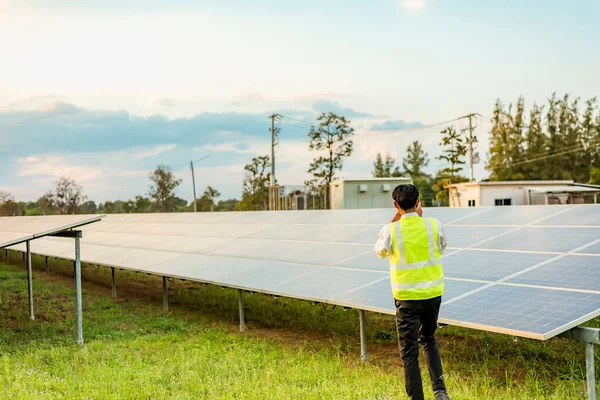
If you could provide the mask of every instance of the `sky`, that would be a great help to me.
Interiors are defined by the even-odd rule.
[[[129,198],[149,192],[149,172],[160,164],[169,165],[183,182],[176,195],[192,201],[190,161],[209,156],[196,164],[196,186],[201,193],[208,184],[223,193],[221,199],[240,197],[244,166],[255,156],[270,154],[269,115],[276,113],[313,124],[319,112],[335,111],[351,120],[356,133],[354,154],[346,162],[338,177],[355,178],[371,176],[372,164],[377,152],[388,153],[401,161],[410,142],[420,139],[431,160],[426,170],[431,173],[445,166],[438,157],[441,126],[413,130],[470,113],[481,113],[476,132],[482,161],[475,166],[475,179],[486,178],[485,165],[490,116],[496,99],[509,103],[524,95],[527,104],[542,103],[554,92],[587,98],[600,94],[600,51],[599,1],[593,0],[505,0],[331,0],[283,1],[205,0],[0,0],[0,188],[21,200],[36,200],[61,176],[68,175],[82,185],[89,198],[98,202]],[[276,153],[277,180],[283,185],[298,185],[309,177],[306,170],[315,153],[308,150],[306,129],[283,124]],[[375,131],[382,128],[397,128],[391,132]]]

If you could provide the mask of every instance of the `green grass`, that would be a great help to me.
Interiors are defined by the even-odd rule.
[[[245,296],[248,331],[238,333],[236,291],[175,280],[170,285],[170,312],[162,313],[162,283],[160,278],[123,271],[117,272],[118,298],[110,299],[110,269],[91,266],[84,267],[84,322],[85,346],[76,346],[74,289],[71,264],[53,260],[49,277],[42,270],[41,258],[35,257],[34,285],[36,321],[28,320],[26,275],[21,266],[0,265],[0,398],[5,399],[172,399],[223,398],[282,399],[381,399],[404,398],[401,366],[397,350],[392,316],[367,313],[367,321],[370,362],[364,366],[359,362],[358,313],[289,299],[272,298],[258,294]],[[573,399],[585,397],[585,365],[583,344],[554,339],[545,343],[450,327],[440,330],[439,336],[447,383],[453,399]],[[428,385],[425,369],[423,382]],[[16,252],[11,261],[17,261]]]

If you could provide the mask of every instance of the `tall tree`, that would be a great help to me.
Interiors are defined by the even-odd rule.
[[[353,143],[352,138],[354,134],[354,130],[350,125],[350,121],[343,117],[330,112],[320,114],[317,118],[318,125],[315,129],[311,129],[309,133],[309,149],[327,153],[314,159],[310,166],[308,172],[314,176],[313,181],[316,181],[317,185],[323,187],[328,194],[330,183],[334,179],[336,171],[342,170],[344,158],[350,156],[353,151]],[[330,200],[327,195],[327,208],[329,208]],[[307,186],[311,183],[306,182]]]
[[[448,165],[440,171],[451,179],[458,175],[465,163],[464,158],[466,154],[467,150],[465,143],[465,139],[455,130],[452,125],[441,131],[442,139],[439,145],[443,147],[442,154],[436,158],[445,161]]]
[[[461,176],[460,173],[465,162],[464,158],[467,150],[465,143],[465,139],[455,130],[453,126],[450,126],[441,131],[442,139],[440,143],[442,147],[442,154],[436,158],[446,162],[446,167],[439,171],[434,179],[436,180],[433,189],[436,193],[436,199],[444,205],[449,205],[449,196],[448,189],[444,187],[444,182],[449,179],[453,183],[465,182],[467,179]]]
[[[492,126],[490,133],[490,145],[488,157],[488,162],[485,168],[490,172],[490,180],[499,181],[508,180],[509,173],[510,147],[510,143],[506,120],[506,112],[502,103],[498,99],[495,104],[493,115],[491,120]]]
[[[214,211],[215,205],[215,200],[222,194],[212,187],[208,186],[205,191],[202,197],[196,201],[196,209],[201,212],[210,211]],[[188,208],[188,210],[193,210],[193,202]]]
[[[387,154],[384,162],[382,158],[381,153],[378,153],[376,159],[374,163],[373,177],[377,178],[388,177],[398,177],[402,176],[399,167],[395,166],[395,159],[391,155]]]
[[[181,184],[182,180],[175,177],[175,176],[168,166],[163,165],[159,165],[157,169],[149,175],[149,179],[153,182],[149,190],[149,195],[153,200],[155,209],[160,212],[172,212],[176,210],[178,204],[178,200],[174,194],[174,190]]]
[[[0,216],[22,216],[22,211],[20,206],[15,200],[9,193],[0,191]]]
[[[242,192],[242,200],[237,204],[236,209],[240,211],[266,210],[268,206],[270,175],[267,171],[271,164],[269,155],[252,158],[252,162],[244,167],[246,174],[244,178]]]
[[[521,180],[525,179],[525,165],[519,162],[525,158],[525,138],[524,129],[525,125],[524,116],[525,108],[524,99],[521,95],[518,100],[515,109],[515,115],[512,114],[512,103],[507,114],[508,118],[509,129],[508,138],[509,144],[508,153],[509,161],[508,159],[509,167],[507,174],[507,180]]]
[[[542,179],[546,162],[547,161],[537,159],[545,150],[546,137],[543,131],[542,122],[543,105],[541,107],[534,103],[529,115],[529,124],[526,135],[526,143],[525,158],[527,161],[522,164],[524,168],[526,179],[534,180],[538,180]]]
[[[414,179],[420,178],[426,176],[423,170],[429,163],[428,154],[424,151],[422,146],[420,142],[417,140],[408,146],[406,151],[407,155],[403,160],[403,167],[406,173],[410,175]]]
[[[588,164],[594,166],[600,166],[600,150],[598,147],[600,144],[597,140],[600,132],[600,126],[596,126],[600,121],[600,114],[597,116],[598,120],[595,120],[597,98],[594,97],[586,101],[586,107],[584,112],[581,127],[581,131],[582,139],[586,146],[587,150],[585,156]]]
[[[97,213],[98,209],[98,208],[95,202],[90,200],[91,201],[87,201],[80,206],[79,209],[79,213],[86,214],[93,214]]]
[[[45,214],[52,214],[56,213],[65,214],[72,214],[76,213],[87,198],[83,193],[82,187],[69,177],[64,176],[55,182],[55,186],[54,190],[48,192],[43,196],[38,201]]]
[[[554,156],[558,153],[560,153],[564,146],[562,138],[560,137],[559,128],[559,122],[561,100],[556,97],[556,93],[553,93],[551,98],[548,101],[548,107],[545,118],[546,120],[546,138],[545,153],[540,157],[551,161],[545,163],[545,168],[541,178],[545,180],[562,179],[565,177],[562,166],[560,164],[560,157],[555,157],[549,158],[550,156]]]

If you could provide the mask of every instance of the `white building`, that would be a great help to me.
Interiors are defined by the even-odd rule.
[[[336,180],[331,182],[330,189],[331,209],[353,209],[376,208],[387,208],[392,206],[392,191],[398,185],[412,183],[412,179],[403,177],[398,178],[381,178]]]
[[[567,180],[557,181],[511,181],[489,182],[468,182],[452,184],[449,187],[449,199],[451,207],[498,206],[521,205],[566,204],[597,204],[600,186],[580,184]]]

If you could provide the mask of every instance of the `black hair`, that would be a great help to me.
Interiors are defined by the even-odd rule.
[[[398,205],[401,209],[405,211],[412,208],[416,206],[417,201],[419,197],[419,191],[417,187],[411,184],[403,184],[395,187],[392,194],[393,199]]]

